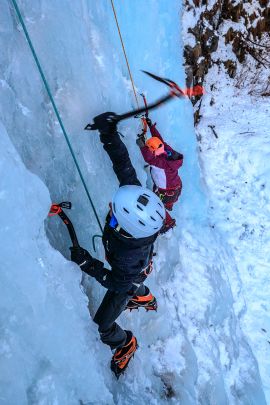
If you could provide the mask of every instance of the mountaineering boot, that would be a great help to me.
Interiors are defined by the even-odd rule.
[[[164,234],[174,227],[175,225],[176,227],[176,220],[172,218],[166,208],[166,215],[164,224],[160,230],[160,234]]]
[[[152,294],[148,288],[149,287],[144,287],[146,288],[146,292],[144,296],[133,296],[129,301],[126,306],[126,309],[130,309],[131,312],[133,309],[137,309],[141,307],[146,309],[146,311],[153,310],[157,311],[157,303],[156,299]]]
[[[162,227],[160,231],[160,234],[164,234],[174,227],[176,226],[176,220],[174,219],[169,220],[171,221],[165,222],[165,223]]]
[[[136,337],[133,335],[131,331],[126,331],[127,335],[127,337],[125,345],[115,351],[111,361],[111,369],[114,373],[117,378],[118,379],[120,375],[124,372],[128,365],[136,350],[138,346]]]

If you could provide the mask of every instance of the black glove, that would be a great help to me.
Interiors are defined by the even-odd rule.
[[[146,121],[148,126],[151,127],[152,126],[152,122],[150,118],[148,117],[146,117]]]
[[[168,156],[168,160],[172,160],[174,161],[179,160],[183,160],[184,156],[180,153],[175,151],[172,151],[170,155]]]
[[[137,136],[136,143],[138,146],[139,147],[141,148],[145,146],[145,139],[144,134],[140,134]]]
[[[92,129],[96,129],[100,131],[102,133],[112,133],[116,132],[117,126],[117,115],[113,112],[105,112],[93,118],[94,124],[92,125]]]
[[[87,250],[84,249],[79,246],[80,247],[70,247],[71,255],[71,261],[72,261],[79,265],[83,272],[84,271],[92,265],[94,260]]]

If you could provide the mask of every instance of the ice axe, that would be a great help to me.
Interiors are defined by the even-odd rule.
[[[144,107],[134,110],[128,112],[120,115],[115,115],[111,117],[111,120],[117,123],[121,121],[140,114],[145,113],[165,103],[174,97],[182,98],[186,96],[186,95],[176,83],[169,79],[166,79],[158,76],[146,71],[142,71],[146,74],[152,78],[166,85],[170,88],[170,92],[156,101],[152,103],[147,105],[145,103]],[[84,130],[93,130],[97,129],[95,124],[87,124]]]

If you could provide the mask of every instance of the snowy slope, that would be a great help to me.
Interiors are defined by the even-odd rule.
[[[269,35],[263,34],[264,26],[267,33],[267,25],[263,25],[263,16],[267,14],[266,3],[253,1],[245,4],[236,17],[232,10],[244,4],[231,2],[228,6],[228,11],[223,7],[221,12],[216,2],[207,3],[201,7],[186,7],[183,19],[184,23],[184,43],[194,46],[194,25],[201,26],[202,30],[212,29],[218,41],[217,49],[207,54],[207,64],[210,69],[205,78],[206,95],[195,105],[201,117],[196,129],[200,150],[200,162],[208,196],[210,201],[210,221],[215,231],[221,232],[230,252],[231,260],[235,261],[241,281],[241,295],[244,300],[243,304],[237,299],[239,311],[243,311],[242,326],[257,358],[268,404],[270,400],[269,379],[270,368],[269,353],[270,349],[269,308],[269,195],[268,177],[270,168],[269,159],[270,148],[269,143],[269,62],[267,62],[269,50]],[[242,46],[235,47],[226,41],[229,31],[240,33],[250,46],[242,42]],[[239,62],[239,56],[241,52],[247,56]],[[228,66],[234,66],[234,72],[228,72]],[[258,25],[257,30],[251,30]],[[201,46],[207,47],[207,42]]]
[[[6,249],[13,252],[14,242],[19,248],[15,257],[8,253],[2,266],[13,276],[8,285],[5,281],[6,272],[0,272],[13,303],[7,303],[4,295],[1,303],[11,315],[19,308],[22,319],[30,319],[34,333],[18,327],[18,345],[3,353],[7,373],[1,372],[0,386],[13,387],[1,401],[5,403],[18,403],[44,404],[107,403],[126,404],[130,403],[233,404],[265,404],[257,363],[240,327],[242,312],[241,286],[236,265],[223,239],[212,231],[207,215],[207,200],[201,189],[196,143],[192,122],[192,108],[187,100],[165,106],[153,115],[166,139],[185,154],[185,165],[182,171],[184,186],[183,195],[174,212],[178,225],[173,234],[158,241],[154,272],[147,283],[159,301],[158,313],[124,313],[120,319],[121,324],[136,334],[140,347],[125,376],[117,382],[109,371],[110,350],[99,342],[96,327],[89,318],[87,305],[93,316],[105,291],[87,276],[84,281],[90,303],[79,286],[80,272],[77,266],[69,263],[48,244],[42,224],[50,203],[45,186],[26,171],[17,157],[18,173],[10,187],[7,179],[0,190],[18,195],[18,185],[25,184],[21,191],[22,205],[16,207],[18,218],[25,217],[25,226],[17,230],[13,221]],[[96,134],[87,134],[81,129],[94,115],[106,110],[124,112],[134,105],[126,68],[117,35],[110,2],[41,0],[34,2],[27,0],[19,2],[27,25],[90,190],[103,222],[112,194],[118,186],[109,161],[98,141]],[[93,252],[90,239],[99,230],[65,143],[22,32],[9,1],[4,0],[1,16],[1,70],[0,117],[24,164],[46,184],[53,200],[71,199],[75,205],[71,214],[82,245]],[[180,5],[178,1],[148,1],[148,12],[144,12],[146,3],[141,0],[116,6],[136,84],[151,100],[160,95],[164,89],[143,76],[139,69],[147,69],[183,83]],[[142,182],[147,180],[142,160],[134,142],[138,124],[134,119],[122,124],[120,128]],[[68,256],[69,241],[62,224],[55,217],[46,223],[48,239],[63,255]],[[16,151],[8,145],[10,153],[4,158],[16,174],[13,162]],[[6,333],[15,336],[12,326],[4,320]],[[18,377],[14,369],[22,376],[22,387],[16,385]],[[16,300],[18,291],[30,291]],[[10,144],[3,129],[4,146]],[[99,244],[98,254],[103,260],[103,250]],[[20,284],[15,295],[14,279]],[[5,170],[6,179],[11,177],[10,170]],[[26,361],[30,364],[26,372],[24,365]],[[32,198],[30,211],[28,193]],[[1,221],[1,232],[6,233]]]
[[[204,175],[211,199],[212,215],[212,225],[224,234],[225,239],[230,247],[231,254],[235,261],[242,281],[242,294],[245,300],[244,310],[245,314],[242,320],[242,326],[249,339],[258,361],[268,401],[270,401],[269,380],[270,367],[269,354],[270,347],[269,286],[270,280],[269,243],[270,239],[269,228],[269,176],[270,168],[269,159],[270,155],[269,134],[269,101],[264,98],[248,94],[250,88],[245,80],[245,88],[234,89],[224,74],[221,70],[218,74],[221,81],[229,86],[222,89],[222,98],[213,92],[211,97],[215,99],[214,107],[209,108],[209,96],[203,100],[202,109],[203,118],[198,128],[198,134],[202,137],[201,145],[202,151],[201,158]],[[218,138],[216,139],[208,125],[214,125]],[[208,87],[212,84],[209,79]],[[252,67],[252,60],[248,61]]]
[[[238,23],[228,17],[221,20],[215,32],[219,39],[218,48],[211,56],[210,69],[205,79],[206,94],[196,107],[200,106],[201,119],[197,127],[197,136],[200,147],[200,161],[207,192],[209,196],[211,211],[210,218],[212,227],[222,233],[231,255],[237,266],[242,285],[241,294],[244,299],[242,325],[257,358],[268,403],[270,402],[269,378],[270,368],[269,353],[270,349],[269,306],[269,203],[269,189],[268,180],[270,167],[269,160],[270,147],[269,142],[269,62],[267,65],[267,52],[269,48],[269,38],[266,34],[249,39],[253,45],[258,44],[255,48],[262,59],[263,63],[247,54],[246,59],[240,64],[230,44],[226,44],[225,36],[229,30],[235,30],[243,33],[243,37],[248,37],[249,20],[240,14]],[[214,4],[210,4],[208,10],[197,8],[194,12],[186,10],[184,17],[185,23],[185,43],[191,43],[192,35],[186,31],[196,24],[202,11],[209,12]],[[250,16],[260,18],[260,4],[253,2],[244,6],[249,12]],[[235,78],[230,78],[225,68],[228,61],[235,65]],[[255,20],[252,26],[257,26]],[[216,27],[212,19],[211,24]]]

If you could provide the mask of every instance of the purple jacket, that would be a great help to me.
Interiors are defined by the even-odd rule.
[[[164,189],[174,189],[182,186],[181,180],[178,174],[178,169],[182,166],[183,162],[183,155],[175,151],[164,141],[154,124],[150,128],[151,135],[154,137],[157,137],[164,143],[165,153],[158,156],[156,156],[145,146],[140,149],[142,154],[145,161],[150,165],[151,175],[155,185],[159,188]]]

